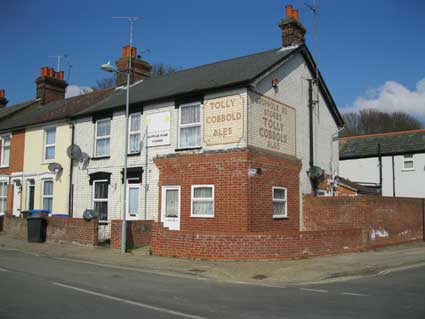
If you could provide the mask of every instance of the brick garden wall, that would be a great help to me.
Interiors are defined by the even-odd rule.
[[[147,220],[138,220],[136,221],[127,221],[126,225],[127,243],[127,248],[132,248],[151,244],[152,228],[153,221]],[[111,248],[115,248],[119,249],[121,246],[121,238],[122,220],[111,220]]]
[[[385,245],[395,244],[423,239],[423,225],[424,203],[424,199],[370,196],[344,197],[321,197],[305,196],[303,214],[305,230],[313,231],[318,230],[332,230],[348,228],[360,228],[364,232],[365,240],[364,244],[368,247],[373,247]]]
[[[46,239],[49,242],[71,243],[85,245],[98,245],[98,223],[96,219],[88,223],[82,219],[72,218],[48,217],[47,222],[48,220]],[[18,238],[26,240],[27,238],[27,223],[26,219],[14,217],[5,216],[4,221],[4,232]]]

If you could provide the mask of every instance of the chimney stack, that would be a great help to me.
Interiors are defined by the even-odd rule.
[[[39,77],[35,80],[36,86],[36,97],[40,99],[40,104],[43,105],[53,101],[65,99],[65,90],[68,85],[64,79],[64,72],[60,71],[56,72],[53,68],[45,67],[41,67]]]
[[[8,101],[5,97],[5,91],[4,89],[0,89],[0,108],[2,108],[6,107],[6,106],[8,102]]]
[[[128,72],[129,64],[129,59],[131,58],[132,67],[132,71],[130,77],[130,83],[133,83],[143,79],[150,78],[152,66],[147,62],[141,59],[140,56],[137,56],[137,49],[134,47],[131,48],[131,54],[130,51],[130,46],[129,45],[122,47],[122,54],[119,60],[116,61],[117,70],[123,73],[117,73],[117,86],[126,85],[127,81],[126,75],[124,75]]]
[[[285,10],[286,14],[285,18],[281,20],[279,26],[282,32],[282,47],[286,47],[291,46],[304,44],[305,40],[304,36],[306,32],[305,28],[299,21],[299,14],[298,10],[294,10],[292,5],[286,5]]]

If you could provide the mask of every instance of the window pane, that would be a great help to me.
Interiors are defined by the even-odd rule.
[[[0,198],[0,211],[1,213],[5,213],[7,204],[7,199],[3,198]]]
[[[200,122],[200,105],[195,105],[191,106],[181,107],[181,124],[185,124],[198,123]]]
[[[404,168],[407,169],[412,169],[413,167],[413,161],[405,161],[404,164]]]
[[[3,137],[3,147],[9,147],[10,145],[10,139],[9,137],[5,137],[4,139]]]
[[[181,128],[180,133],[180,147],[185,147],[183,148],[190,147],[195,147],[200,145],[200,126],[195,126],[197,127],[193,127]]]
[[[56,128],[50,128],[45,130],[46,134],[46,145],[49,144],[55,144]]]
[[[278,199],[285,200],[286,198],[286,193],[285,189],[274,189],[273,199]]]
[[[130,134],[130,139],[129,144],[130,142],[129,148],[129,152],[132,153],[136,153],[140,152],[140,134],[132,134],[131,136]]]
[[[43,194],[49,196],[49,195],[53,195],[53,181],[45,181],[44,184],[43,190]]]
[[[45,159],[47,160],[54,159],[55,157],[55,146],[50,146],[45,148]]]
[[[103,138],[105,139],[100,139],[96,140],[96,156],[105,156],[109,155],[110,139],[108,138]]]
[[[108,197],[108,183],[106,182],[96,182],[95,185],[95,191],[94,198],[97,199],[107,199]]]
[[[7,184],[3,182],[1,183],[0,184],[0,196],[7,196]]]
[[[136,115],[132,115],[130,119],[130,132],[140,131],[140,115],[138,114]]]
[[[286,215],[285,208],[285,202],[273,202],[273,215]]]
[[[212,198],[212,188],[210,187],[196,187],[198,188],[194,188],[194,198]]]
[[[178,190],[166,190],[166,206],[165,211],[166,217],[178,217]]]
[[[133,215],[137,215],[139,211],[139,188],[129,188],[129,214]]]
[[[105,136],[109,136],[110,134],[110,120],[103,120],[97,122],[97,137]]]
[[[212,215],[213,213],[213,202],[194,202],[193,205],[193,214],[196,215]]]
[[[108,219],[108,215],[107,202],[95,202],[94,205],[94,211],[98,214],[100,222],[101,221],[107,221]]]
[[[51,198],[43,198],[43,210],[47,210],[51,212],[52,210],[52,205],[53,199]]]
[[[3,157],[1,163],[3,165],[7,165],[5,166],[9,165],[10,155],[10,148],[8,147],[3,147],[3,155],[2,153]]]

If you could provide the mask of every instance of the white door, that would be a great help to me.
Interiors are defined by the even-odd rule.
[[[21,213],[21,186],[18,186],[17,183],[14,183],[13,186],[13,215],[19,217]]]
[[[163,225],[171,230],[180,230],[180,186],[163,186],[162,189],[161,221],[163,222]]]
[[[127,187],[127,214],[126,219],[129,220],[137,220],[141,219],[140,204],[140,184],[128,184]]]

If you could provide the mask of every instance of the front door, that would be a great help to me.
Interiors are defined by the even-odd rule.
[[[180,186],[163,186],[162,191],[161,220],[163,223],[163,225],[171,230],[180,230]]]
[[[140,184],[128,184],[127,187],[127,214],[126,219],[129,220],[137,220],[141,219],[140,204]]]
[[[21,186],[17,183],[15,182],[13,185],[13,215],[19,217],[21,213]]]

